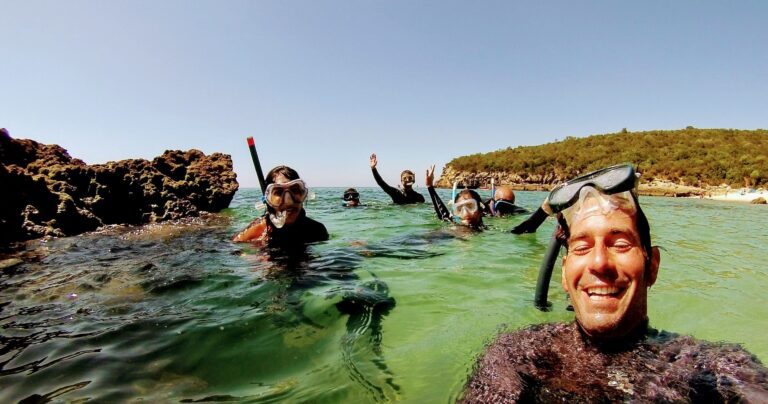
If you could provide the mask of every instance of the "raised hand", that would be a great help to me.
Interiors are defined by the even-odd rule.
[[[375,153],[370,155],[370,167],[372,168],[376,168],[377,162],[377,158]]]
[[[431,167],[426,170],[426,176],[425,183],[426,181],[426,186],[429,187],[433,186],[434,174],[435,165],[433,164]]]

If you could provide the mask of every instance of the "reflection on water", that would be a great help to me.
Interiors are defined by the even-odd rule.
[[[458,395],[476,357],[499,330],[572,318],[556,273],[550,289],[553,312],[541,313],[532,304],[536,273],[554,223],[547,222],[539,233],[513,237],[508,230],[524,218],[489,218],[485,233],[468,233],[437,221],[430,205],[396,207],[375,189],[361,189],[364,208],[344,209],[337,203],[343,189],[320,189],[308,209],[310,216],[326,223],[332,240],[296,251],[260,250],[248,245],[229,243],[229,237],[251,219],[253,191],[240,192],[228,212],[178,224],[137,228],[115,227],[76,237],[34,243],[17,256],[25,262],[4,269],[0,275],[0,402],[14,402],[27,398],[32,402],[92,400],[111,402],[133,400],[198,402],[205,401],[310,401],[315,402],[450,401]],[[707,339],[740,342],[762,358],[768,357],[768,346],[759,333],[768,326],[768,308],[760,304],[768,283],[762,246],[768,241],[768,230],[755,224],[764,207],[648,197],[644,205],[652,222],[654,241],[664,248],[659,281],[650,292],[651,325]],[[544,194],[520,192],[517,203],[534,209]]]

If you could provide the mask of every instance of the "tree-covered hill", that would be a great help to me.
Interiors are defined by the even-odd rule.
[[[538,179],[542,182],[557,182],[589,171],[624,162],[634,163],[643,174],[643,182],[657,179],[697,186],[713,186],[723,184],[742,186],[746,184],[757,186],[768,182],[768,130],[700,129],[689,127],[682,130],[631,132],[624,130],[618,133],[588,136],[584,138],[569,137],[564,140],[537,146],[523,146],[459,157],[450,161],[445,168],[451,172],[496,173],[501,172],[525,179]]]

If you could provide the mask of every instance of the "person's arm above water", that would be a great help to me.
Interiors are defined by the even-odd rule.
[[[268,233],[267,232],[267,226],[266,221],[264,216],[262,216],[257,218],[248,225],[248,227],[233,237],[232,241],[237,242],[246,242],[266,238]]]
[[[527,219],[512,229],[511,232],[515,234],[532,233],[536,232],[538,228],[546,219],[551,213],[552,215],[551,209],[549,206],[548,199],[545,199],[541,206]]]
[[[433,186],[434,175],[434,171],[435,165],[432,165],[426,172],[426,181],[427,189],[431,198],[437,217],[441,220],[451,220],[451,214],[437,194]]]
[[[370,166],[375,180],[382,190],[390,196],[395,203],[401,203],[402,195],[398,189],[391,186],[386,183],[382,178],[378,172],[376,168],[377,162],[377,158],[374,152],[370,157]]]

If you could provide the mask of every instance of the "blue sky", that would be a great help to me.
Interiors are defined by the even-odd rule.
[[[574,136],[629,130],[676,129],[690,125],[703,128],[768,128],[768,2],[650,1],[637,2],[511,1],[16,1],[0,0],[0,127],[8,128],[12,136],[63,145],[72,155],[92,164],[128,158],[153,158],[167,149],[189,149],[232,154],[241,187],[258,186],[244,138],[254,135],[265,171],[279,163],[294,167],[311,186],[372,186],[368,155],[376,151],[382,176],[394,185],[402,168],[415,170],[423,187],[423,172],[430,163],[441,167],[455,156],[521,145],[534,145]]]

